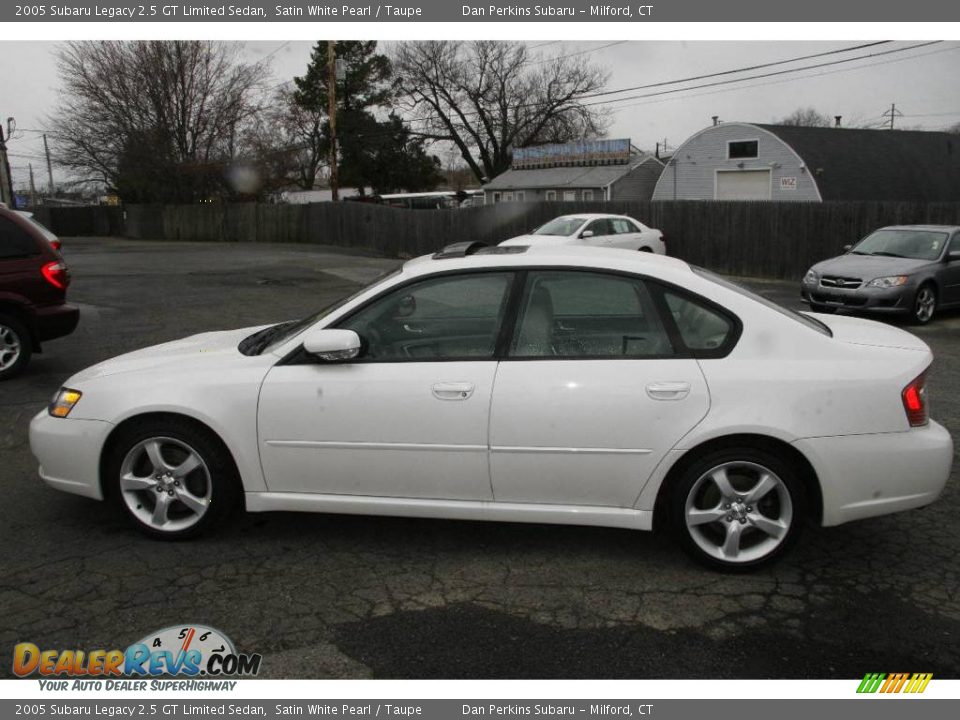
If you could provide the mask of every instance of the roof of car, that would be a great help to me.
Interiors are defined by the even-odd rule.
[[[898,230],[923,230],[947,232],[951,232],[960,231],[960,225],[917,224],[916,224],[914,225],[896,225],[886,226],[878,229],[883,230],[895,229]]]
[[[578,245],[530,245],[523,252],[501,253],[476,253],[458,257],[436,258],[432,255],[426,255],[408,261],[403,267],[404,273],[419,275],[446,270],[491,267],[524,267],[550,265],[577,268],[638,271],[653,269],[671,274],[690,272],[690,267],[686,262],[669,256],[610,248],[600,248]]]
[[[629,218],[629,215],[619,214],[595,213],[570,213],[572,214],[562,215],[552,219],[557,220],[567,218],[582,218],[586,220],[609,218]]]

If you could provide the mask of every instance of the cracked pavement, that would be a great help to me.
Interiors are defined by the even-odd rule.
[[[188,622],[211,624],[227,633],[242,651],[263,653],[263,677],[348,678],[375,677],[409,678],[854,678],[873,671],[933,672],[936,677],[960,677],[960,469],[956,469],[940,501],[925,509],[826,529],[808,527],[797,548],[773,567],[749,574],[724,575],[695,566],[665,536],[612,529],[281,513],[239,515],[226,529],[191,542],[165,543],[144,538],[103,504],[51,490],[40,482],[27,443],[27,423],[71,373],[121,352],[208,330],[247,326],[298,317],[352,291],[399,261],[316,246],[143,242],[81,237],[65,240],[65,255],[75,277],[68,297],[83,309],[76,334],[48,344],[22,377],[0,384],[0,529],[5,550],[0,568],[0,677],[9,677],[13,644],[26,640],[47,648],[119,648],[161,627]],[[936,358],[929,385],[932,415],[960,439],[960,313],[949,313],[915,332],[933,347]],[[755,290],[799,308],[795,283],[753,281]]]

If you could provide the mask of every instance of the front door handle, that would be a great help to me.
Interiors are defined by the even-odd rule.
[[[688,396],[692,386],[686,382],[656,382],[646,385],[646,391],[649,397],[656,400],[680,400]]]
[[[437,399],[444,400],[466,400],[473,394],[475,387],[474,383],[464,382],[443,382],[432,385],[432,393]]]

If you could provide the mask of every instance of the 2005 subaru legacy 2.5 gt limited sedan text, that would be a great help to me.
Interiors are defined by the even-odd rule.
[[[794,313],[681,260],[627,251],[569,247],[487,247],[460,243],[414,261],[344,301],[302,320],[265,327],[202,334],[113,358],[74,375],[31,424],[31,445],[44,480],[55,488],[115,503],[139,528],[156,537],[175,538],[196,534],[243,505],[249,511],[307,511],[609,526],[642,530],[672,526],[686,551],[709,565],[733,569],[767,562],[788,549],[808,519],[827,526],[926,505],[937,499],[950,473],[953,451],[949,433],[928,418],[924,382],[933,357],[927,345],[907,332],[868,320]]]

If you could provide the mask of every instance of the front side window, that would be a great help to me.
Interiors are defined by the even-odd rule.
[[[609,220],[603,219],[595,220],[584,229],[592,232],[594,237],[604,236],[614,234]]]
[[[355,331],[364,342],[364,359],[383,362],[420,360],[427,361],[462,359],[488,359],[494,356],[497,338],[505,309],[512,273],[473,273],[432,278],[399,288],[374,301],[336,326]]]
[[[593,358],[614,359],[664,357],[673,355],[673,349],[648,288],[642,279],[577,271],[536,271],[529,274],[521,303],[515,332],[510,351],[512,358]]]

